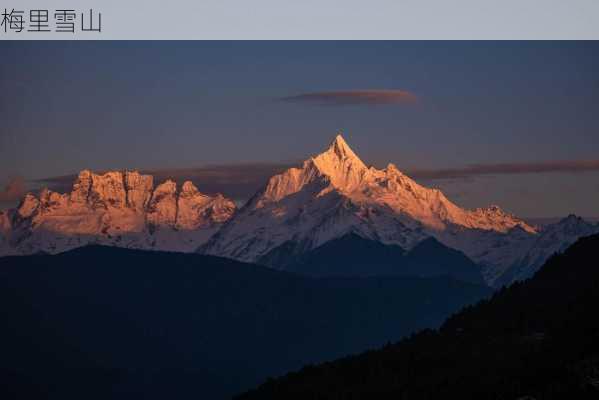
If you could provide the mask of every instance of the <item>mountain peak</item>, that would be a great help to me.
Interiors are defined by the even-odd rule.
[[[183,183],[181,190],[181,194],[185,194],[190,195],[200,194],[200,193],[197,187],[192,182],[188,180]]]
[[[329,178],[334,187],[344,190],[350,190],[360,183],[367,173],[368,169],[362,161],[353,151],[344,139],[341,134],[338,134],[328,148],[322,153],[314,157],[310,160],[322,174]]]
[[[342,133],[338,133],[333,140],[330,145],[330,148],[339,149],[337,150],[343,151],[347,150],[351,151],[351,150],[342,135]]]
[[[351,159],[359,162],[363,164],[359,157],[352,150],[343,137],[341,133],[338,133],[333,140],[327,150],[320,155],[332,155],[336,156],[339,160]]]
[[[559,221],[558,221],[556,225],[562,227],[568,227],[572,228],[579,227],[587,227],[592,226],[592,224],[581,217],[577,215],[573,214],[569,214],[569,215],[563,218]]]
[[[571,213],[567,216],[561,219],[560,222],[566,222],[579,221],[583,220],[580,216]]]
[[[347,144],[341,134],[337,134],[335,138],[324,152],[310,158],[304,162],[301,168],[291,168],[280,174],[271,177],[259,201],[255,204],[261,208],[265,202],[275,202],[299,191],[305,186],[317,179],[325,178],[327,183],[336,189],[349,192],[357,187],[362,183],[369,172],[366,166]]]
[[[309,158],[299,167],[294,167],[272,177],[265,188],[224,228],[202,249],[209,254],[237,258],[246,261],[256,261],[280,251],[279,247],[297,243],[300,252],[307,251],[350,232],[388,244],[398,245],[407,250],[429,236],[434,237],[445,246],[456,248],[479,262],[486,260],[509,263],[498,252],[487,255],[495,248],[493,239],[509,233],[516,225],[525,230],[525,235],[533,236],[537,232],[520,220],[496,207],[474,210],[463,209],[446,198],[440,190],[422,186],[390,164],[384,170],[366,166],[349,146],[341,134],[337,134],[325,151]],[[470,246],[470,238],[479,235],[489,239],[480,246]]]

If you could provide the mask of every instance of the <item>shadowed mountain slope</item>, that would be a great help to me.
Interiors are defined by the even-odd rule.
[[[254,391],[241,395],[239,399],[347,399],[370,398],[415,399],[455,398],[466,399],[597,399],[599,394],[599,322],[595,314],[599,299],[599,265],[597,261],[599,234],[581,239],[562,254],[552,257],[533,278],[499,291],[489,300],[467,308],[447,320],[439,331],[425,330],[395,344],[386,346],[378,350],[315,366],[309,366],[278,379],[270,380]]]
[[[338,239],[332,240],[313,250],[298,257],[285,270],[321,277],[326,276],[373,276],[382,275],[426,277],[446,276],[454,279],[481,284],[485,284],[479,267],[463,254],[456,250],[448,248],[433,238],[425,239],[410,250],[406,252],[400,246],[388,245],[366,239],[354,234],[348,234]]]
[[[256,385],[268,375],[279,375],[308,363],[342,356],[378,346],[419,329],[438,326],[450,313],[489,294],[489,289],[444,278],[426,279],[396,277],[315,279],[222,258],[194,254],[154,252],[108,247],[90,246],[55,255],[0,257],[0,313],[3,327],[0,331],[0,387],[3,399],[18,397],[71,398],[223,398]]]

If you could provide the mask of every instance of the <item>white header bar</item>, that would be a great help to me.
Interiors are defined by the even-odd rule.
[[[12,16],[4,15],[0,39],[50,40],[77,39],[105,40],[122,39],[230,39],[234,40],[259,39],[297,40],[316,39],[518,39],[599,39],[599,1],[595,0],[456,0],[452,1],[434,0],[219,0],[95,0],[1,0],[0,8],[3,15],[16,11]],[[94,30],[97,25],[101,13],[101,31]]]

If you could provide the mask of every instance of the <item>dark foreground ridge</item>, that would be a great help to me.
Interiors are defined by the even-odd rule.
[[[222,258],[191,254],[142,251],[107,247],[91,246],[56,255],[0,258],[0,398],[110,399],[213,399],[226,398],[257,385],[269,376],[280,375],[309,363],[320,362],[377,347],[420,329],[437,326],[453,312],[490,294],[488,288],[439,277],[430,279],[398,277],[316,279]]]
[[[461,281],[485,285],[481,272],[481,268],[459,251],[445,246],[432,237],[424,240],[407,252],[398,246],[384,244],[376,241],[365,239],[355,234],[349,234],[340,238],[332,240],[311,251],[296,257],[285,257],[295,261],[285,266],[285,270],[317,277],[334,276],[352,276],[356,277],[377,276],[401,276],[424,277],[428,278],[444,276]]]
[[[315,366],[309,366],[278,379],[268,381],[257,389],[242,395],[237,399],[360,399],[364,398],[423,399],[457,398],[462,399],[599,399],[599,319],[596,314],[599,303],[599,235],[581,239],[562,254],[553,256],[533,278],[499,291],[489,300],[465,309],[445,322],[439,331],[425,330],[395,344],[377,350]]]

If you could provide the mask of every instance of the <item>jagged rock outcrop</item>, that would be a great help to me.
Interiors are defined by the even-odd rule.
[[[174,226],[177,219],[177,192],[176,183],[168,179],[167,181],[157,186],[150,201],[147,212],[147,222],[154,226],[161,226],[165,225],[170,226]]]
[[[141,175],[136,172],[125,171],[124,176],[124,181],[126,197],[126,202],[127,206],[141,211],[145,209],[152,195],[153,181],[153,177],[149,175]]]
[[[231,216],[230,208],[232,204],[219,193],[213,197],[205,195],[199,192],[192,182],[186,181],[183,185],[177,200],[177,212],[176,227],[180,229],[185,229],[190,230],[203,228],[210,224],[220,224],[226,222]]]
[[[0,215],[0,255],[44,252],[55,253],[90,243],[98,243],[135,248],[184,251],[191,251],[208,239],[236,210],[235,204],[221,195],[211,196],[203,194],[190,182],[185,182],[179,192],[175,182],[169,180],[154,188],[153,177],[133,171],[114,171],[98,174],[85,170],[80,172],[70,193],[61,194],[44,188],[37,197],[32,192],[25,196],[17,209],[4,212]]]

